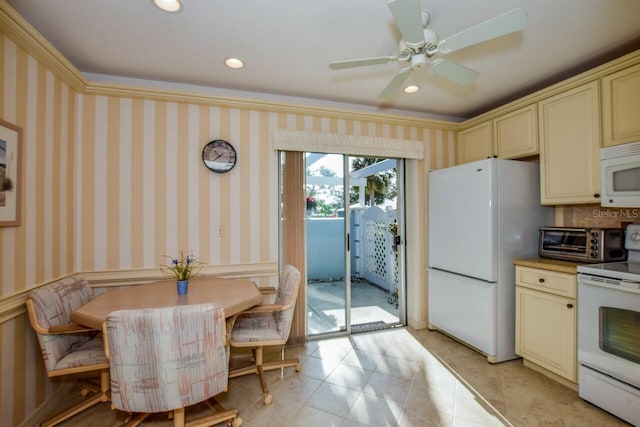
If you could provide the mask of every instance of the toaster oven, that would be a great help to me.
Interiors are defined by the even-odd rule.
[[[578,228],[556,227],[546,227],[539,230],[539,256],[548,258],[589,263],[596,263],[620,261],[626,260],[626,251],[624,247],[624,230],[620,228]]]

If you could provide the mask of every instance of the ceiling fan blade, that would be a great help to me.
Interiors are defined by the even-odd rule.
[[[411,67],[407,67],[398,72],[390,82],[383,90],[379,95],[378,98],[382,99],[386,99],[390,97],[395,94],[410,75],[412,71]]]
[[[359,59],[354,60],[336,61],[329,64],[330,69],[342,69],[356,67],[371,65],[383,64],[393,62],[397,60],[398,58],[394,56],[387,56],[383,57],[378,57]]]
[[[495,17],[462,31],[444,39],[439,42],[437,50],[443,53],[451,52],[523,29],[528,18],[528,16],[523,9],[517,8]]]
[[[431,71],[444,77],[460,85],[468,85],[477,79],[480,74],[478,71],[468,68],[456,63],[442,59],[437,59],[431,62]]]
[[[390,0],[388,5],[395,19],[397,25],[407,46],[412,47],[420,47],[425,44],[424,33],[420,0]]]

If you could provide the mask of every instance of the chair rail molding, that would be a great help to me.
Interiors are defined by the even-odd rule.
[[[56,278],[10,296],[0,299],[0,324],[26,313],[25,301],[29,293],[35,289],[71,276],[82,276],[88,281],[92,288],[104,288],[135,285],[147,283],[159,280],[167,279],[158,268],[149,269],[79,272]],[[278,261],[261,263],[225,265],[215,266],[205,265],[200,272],[200,276],[215,276],[225,278],[238,278],[254,280],[259,288],[267,293],[274,289],[272,281],[277,282],[278,276]]]

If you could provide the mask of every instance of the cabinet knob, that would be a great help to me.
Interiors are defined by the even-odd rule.
[[[600,193],[595,193],[594,196],[594,198],[600,198]]]
[[[546,281],[544,280],[546,279],[542,278],[537,279],[539,280],[539,283],[543,283]]]
[[[570,309],[574,307],[575,306],[571,303],[569,303],[565,306]]]

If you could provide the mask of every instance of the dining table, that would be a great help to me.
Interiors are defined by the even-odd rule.
[[[216,277],[206,277],[201,276],[189,279],[188,290],[185,295],[178,295],[176,281],[170,279],[115,289],[104,292],[71,313],[70,317],[72,322],[101,331],[103,323],[111,312],[126,309],[141,309],[209,303],[217,303],[223,307],[227,318],[263,302],[263,296],[254,282],[247,279],[232,279]]]

